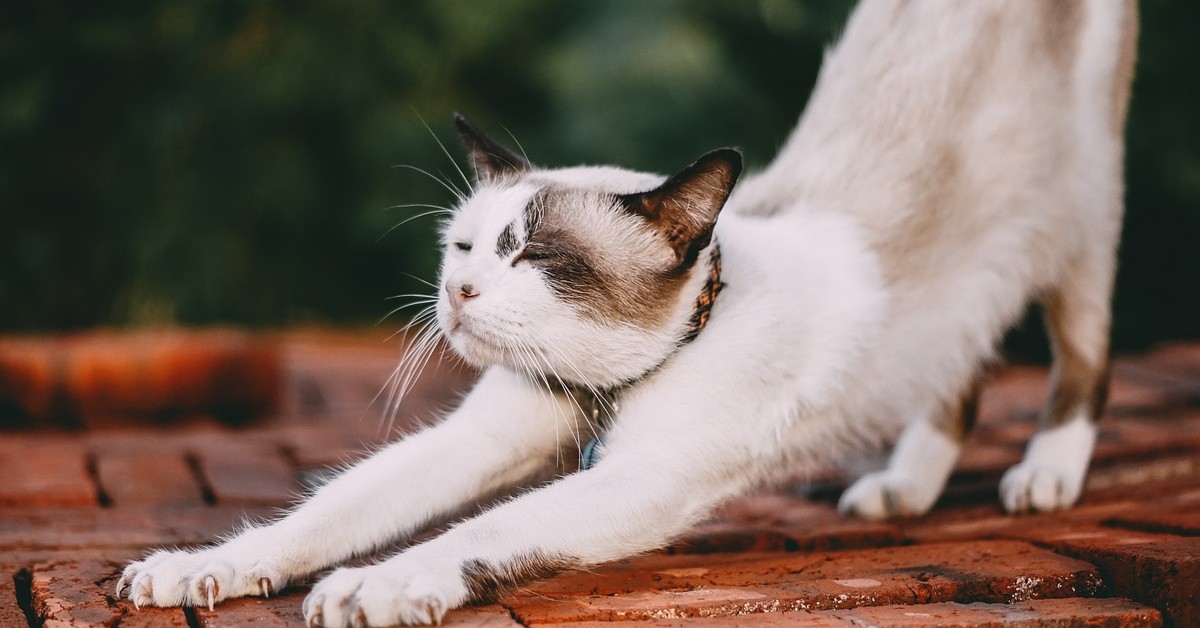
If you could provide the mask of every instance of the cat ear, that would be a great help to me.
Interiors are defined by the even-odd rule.
[[[723,148],[708,153],[670,178],[656,189],[646,192],[621,196],[620,201],[629,211],[644,218],[664,235],[674,251],[680,268],[690,267],[699,253],[711,240],[713,227],[742,170],[743,160],[739,150],[731,148]]]
[[[468,153],[478,180],[485,181],[507,174],[513,174],[532,170],[533,166],[529,161],[496,142],[474,127],[462,114],[454,113],[454,120],[462,142]]]

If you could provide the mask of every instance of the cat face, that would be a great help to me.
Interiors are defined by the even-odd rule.
[[[605,387],[633,379],[657,365],[672,350],[691,311],[693,281],[700,251],[710,243],[716,219],[741,169],[740,153],[728,149],[711,152],[672,178],[605,167],[587,167],[543,170],[493,142],[460,117],[455,119],[476,171],[478,181],[445,230],[437,309],[439,325],[454,350],[478,367],[502,364],[540,378]]]

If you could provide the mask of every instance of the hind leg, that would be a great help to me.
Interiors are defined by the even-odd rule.
[[[957,402],[940,404],[935,411],[919,418],[908,425],[897,442],[886,469],[865,475],[848,488],[839,500],[838,509],[843,515],[852,514],[862,518],[877,520],[895,516],[912,516],[924,514],[931,508],[941,493],[958,458],[963,443],[975,420],[980,381],[976,379]]]
[[[1023,460],[1004,475],[1000,487],[1001,501],[1008,512],[1049,511],[1070,507],[1080,496],[1098,430],[1097,421],[1103,412],[1107,391],[1110,300],[1114,264],[1110,255],[1086,260],[1077,265],[1061,286],[1045,298],[1046,321],[1054,352],[1051,393],[1037,431],[1028,446]]]

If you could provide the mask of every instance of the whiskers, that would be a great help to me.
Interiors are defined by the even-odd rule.
[[[460,204],[465,202],[474,191],[474,187],[471,181],[440,139],[419,113],[413,109],[415,115],[428,132],[441,151],[450,162],[454,169],[461,179],[464,187],[460,188],[455,181],[440,172],[436,175],[422,168],[407,164],[399,164],[393,167],[407,169],[423,174],[436,182],[453,195]]]
[[[402,402],[411,391],[435,353],[439,352],[439,364],[443,347],[441,340],[441,330],[436,319],[436,297],[415,295],[397,295],[397,298],[417,296],[416,300],[393,310],[388,316],[409,307],[424,306],[407,324],[390,337],[401,334],[413,337],[406,338],[404,353],[379,392],[372,401],[372,405],[386,392],[380,429],[383,435],[390,434],[395,424]]]
[[[587,401],[594,399],[602,413],[615,414],[610,398],[595,386],[588,383],[588,379],[571,356],[585,348],[573,346],[562,347],[546,343],[544,339],[515,327],[507,327],[504,332],[487,334],[488,341],[504,355],[504,363],[524,376],[530,384],[543,391],[558,443],[572,443],[575,450],[580,451],[588,441],[598,437],[600,427],[592,416],[592,407]],[[380,429],[383,434],[390,434],[395,426],[403,403],[437,353],[440,364],[445,347],[441,329],[436,318],[437,297],[428,295],[404,294],[392,298],[412,300],[392,310],[390,316],[410,308],[421,307],[420,311],[402,328],[395,333],[406,335],[404,354],[373,402],[383,398],[383,418]],[[563,466],[561,447],[557,464]]]
[[[436,353],[440,364],[444,353],[441,330],[437,320],[436,309],[440,287],[432,282],[407,272],[399,273],[430,288],[433,294],[401,294],[388,298],[410,300],[387,312],[377,324],[381,324],[389,318],[411,308],[421,308],[407,324],[388,337],[389,341],[397,335],[405,335],[405,348],[400,360],[371,402],[372,406],[384,397],[380,430],[383,435],[389,435],[394,428],[404,399],[412,390]],[[423,168],[407,164],[397,164],[394,168],[411,170],[430,178],[453,196],[459,205],[465,203],[469,195],[474,193],[473,185],[441,141],[417,111],[413,111],[461,178],[464,188],[442,173],[435,174]],[[379,236],[379,241],[399,228],[413,221],[428,217],[439,217],[443,225],[457,212],[454,207],[429,203],[410,203],[391,206],[385,209],[424,209],[392,226]]]
[[[377,238],[376,242],[380,241],[395,230],[403,226],[412,221],[431,216],[439,216],[443,217],[443,221],[448,220],[456,211],[452,208],[438,205],[418,203],[389,206],[384,210],[418,208],[427,208],[431,211],[424,211],[408,217],[389,228]]]
[[[560,422],[565,425],[576,449],[581,451],[586,442],[599,436],[596,423],[591,416],[591,408],[584,408],[575,392],[581,389],[586,392],[601,405],[600,411],[607,413],[615,413],[616,409],[596,387],[587,382],[587,378],[563,349],[555,345],[536,342],[528,332],[523,337],[508,343],[508,352],[522,365],[522,369],[535,385],[542,385],[552,399],[557,394],[565,394],[574,417],[556,411],[555,431],[557,436]],[[587,438],[582,432],[584,426],[591,433]],[[560,365],[567,373],[561,373],[556,365]]]

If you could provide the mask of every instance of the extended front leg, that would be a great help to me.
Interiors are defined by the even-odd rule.
[[[642,434],[629,430],[613,436],[609,449],[595,467],[563,478],[549,486],[520,496],[384,562],[367,567],[339,569],[316,585],[304,604],[307,621],[324,626],[371,625],[438,622],[446,611],[468,602],[494,598],[521,581],[547,576],[559,570],[589,566],[661,547],[706,515],[715,504],[743,489],[754,479],[746,459],[751,449],[735,435],[716,430],[678,430],[667,428]]]
[[[383,449],[335,478],[289,515],[269,525],[247,529],[221,544],[197,550],[160,550],[126,567],[117,585],[118,597],[124,593],[138,606],[208,605],[226,598],[250,595],[267,595],[300,578],[355,555],[371,551],[487,495],[531,477],[556,462],[562,440],[578,429],[577,418],[566,398],[534,388],[521,378],[499,368],[486,373],[458,410],[439,425]]]
[[[382,563],[366,567],[339,569],[316,585],[303,606],[307,621],[322,626],[418,624],[439,622],[445,611],[469,602],[493,599],[520,582],[551,575],[561,570],[588,566],[657,548],[684,531],[730,490],[728,485],[697,483],[680,470],[663,469],[654,460],[623,466],[618,461],[607,461],[501,506]]]

